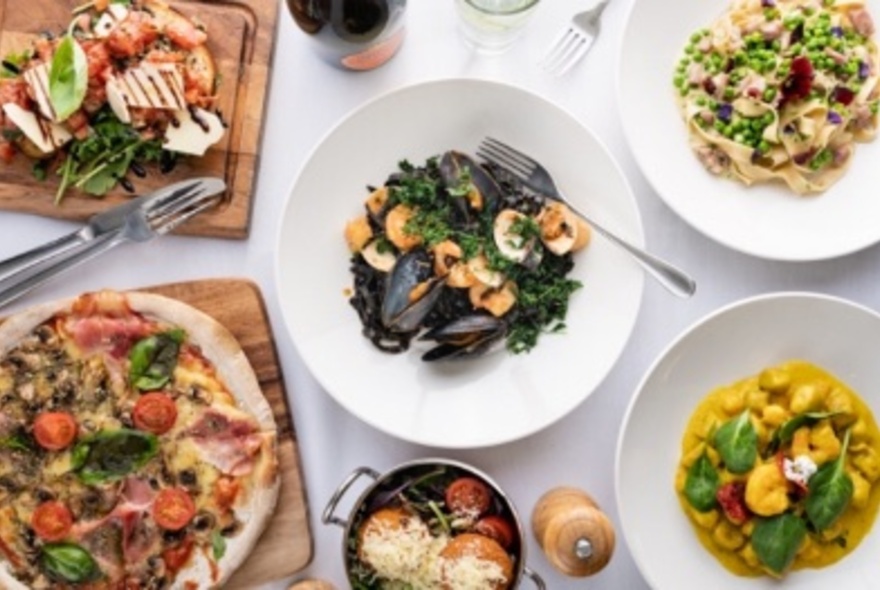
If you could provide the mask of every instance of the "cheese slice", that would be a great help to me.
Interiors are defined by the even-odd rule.
[[[46,62],[25,71],[23,76],[39,108],[40,114],[45,118],[51,121],[57,121],[57,117],[49,96],[49,79],[50,65]]]
[[[225,128],[219,117],[215,114],[200,108],[180,110],[175,115],[175,120],[167,129],[163,149],[191,155],[202,156],[210,146],[219,141],[225,133]]]
[[[97,38],[107,38],[116,27],[120,23],[128,16],[129,11],[122,3],[111,3],[93,28],[94,33]]]
[[[52,153],[72,139],[71,133],[57,123],[44,119],[33,112],[25,109],[14,103],[7,103],[2,106],[4,112],[11,122],[17,126],[27,138],[35,144],[39,150],[46,154]]]
[[[172,64],[156,64],[145,62],[140,67],[127,69],[122,75],[113,77],[108,80],[106,87],[109,104],[120,121],[128,124],[131,120],[130,109],[137,108],[171,110],[177,111],[186,108],[183,80],[180,71]]]

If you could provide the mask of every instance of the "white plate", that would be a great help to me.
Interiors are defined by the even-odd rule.
[[[513,356],[500,352],[469,363],[425,364],[414,351],[400,355],[383,354],[361,335],[361,323],[343,291],[351,285],[348,252],[342,236],[346,221],[362,213],[367,184],[380,185],[404,157],[415,164],[451,148],[473,153],[483,137],[489,134],[524,150],[547,165],[575,203],[639,245],[643,243],[641,221],[632,193],[620,169],[597,138],[570,115],[540,97],[514,87],[478,80],[446,80],[410,86],[390,93],[355,111],[330,132],[310,157],[295,184],[281,222],[276,265],[280,304],[293,340],[308,367],[326,391],[353,414],[377,428],[403,439],[436,447],[463,448],[500,444],[534,433],[570,412],[594,390],[615,363],[635,323],[643,286],[642,272],[625,255],[597,236],[589,248],[578,254],[573,275],[585,284],[571,299],[567,334],[545,336],[530,354]]]
[[[685,125],[676,106],[672,81],[674,67],[687,40],[693,32],[710,24],[727,9],[729,0],[635,0],[623,38],[618,67],[618,97],[625,134],[639,166],[656,191],[668,205],[697,230],[727,246],[745,253],[770,259],[800,261],[827,259],[851,253],[880,241],[880,201],[873,190],[880,185],[880,141],[858,145],[850,168],[841,180],[820,196],[800,197],[782,185],[759,185],[749,188],[737,182],[713,176],[704,169],[690,149]],[[868,0],[869,8],[877,9],[878,0]]]
[[[842,299],[806,293],[784,293],[757,297],[731,305],[698,322],[670,345],[648,371],[627,411],[618,443],[616,470],[617,500],[625,538],[643,576],[655,590],[778,590],[780,583],[769,579],[740,578],[729,572],[701,546],[680,505],[674,489],[674,479],[680,456],[680,444],[687,422],[698,404],[713,388],[756,374],[764,367],[790,359],[808,360],[826,369],[853,388],[880,418],[880,363],[876,362],[880,343],[880,314]],[[835,565],[817,570],[803,570],[789,574],[782,585],[788,590],[876,589],[880,570],[880,535],[876,527],[854,551]]]

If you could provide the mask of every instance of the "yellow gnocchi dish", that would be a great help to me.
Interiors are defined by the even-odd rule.
[[[830,373],[806,361],[789,361],[727,386],[718,387],[703,400],[690,418],[682,442],[682,454],[674,483],[682,507],[704,547],[736,575],[782,577],[790,570],[827,567],[853,551],[872,528],[880,503],[880,432],[869,407],[854,391]]]

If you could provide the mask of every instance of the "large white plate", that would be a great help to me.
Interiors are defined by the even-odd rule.
[[[787,575],[783,584],[769,579],[740,578],[728,572],[701,546],[681,508],[674,489],[674,479],[680,455],[680,446],[685,427],[696,406],[712,389],[757,373],[763,368],[790,359],[808,360],[831,372],[858,392],[872,409],[876,417],[880,417],[880,363],[876,362],[880,343],[880,314],[842,299],[806,293],[785,293],[762,296],[740,302],[714,313],[685,332],[657,360],[644,377],[624,419],[617,450],[616,477],[617,499],[625,538],[641,572],[654,590],[777,590],[783,585],[787,590],[876,589],[880,572],[880,536],[876,527],[851,554],[833,566],[817,570],[803,570]]]
[[[547,164],[575,203],[639,245],[644,242],[640,219],[631,190],[617,165],[594,135],[568,114],[540,97],[510,86],[478,80],[449,80],[421,84],[394,91],[364,106],[342,121],[316,148],[297,179],[281,223],[277,252],[277,282],[284,318],[301,356],[323,388],[348,410],[371,425],[403,439],[437,447],[458,448],[486,446],[511,441],[544,428],[572,410],[594,390],[615,363],[635,323],[644,284],[641,271],[626,256],[597,236],[587,250],[578,254],[574,274],[585,286],[571,298],[567,334],[546,336],[530,354],[514,356],[501,352],[469,363],[429,364],[421,362],[417,353],[391,355],[380,352],[361,334],[361,324],[343,292],[352,284],[343,232],[346,221],[362,213],[367,184],[380,185],[404,157],[417,164],[452,147],[473,153],[483,136],[491,135],[515,145]]]
[[[782,185],[760,185],[749,188],[737,182],[713,176],[702,167],[689,147],[686,129],[675,102],[672,78],[674,67],[687,40],[693,32],[710,24],[727,8],[729,0],[635,0],[623,38],[618,67],[618,97],[625,134],[639,166],[656,191],[668,205],[697,230],[731,248],[763,258],[797,261],[825,259],[852,253],[880,241],[880,202],[874,188],[880,185],[880,141],[858,145],[850,168],[840,181],[823,194],[802,198]],[[869,0],[870,8],[877,9],[878,0]]]

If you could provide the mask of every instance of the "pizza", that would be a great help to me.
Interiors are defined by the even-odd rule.
[[[152,294],[103,291],[37,307],[14,316],[0,325],[0,588],[61,588],[114,589],[209,588],[221,586],[250,553],[274,509],[279,489],[275,421],[250,364],[233,336],[212,318],[176,300]]]

